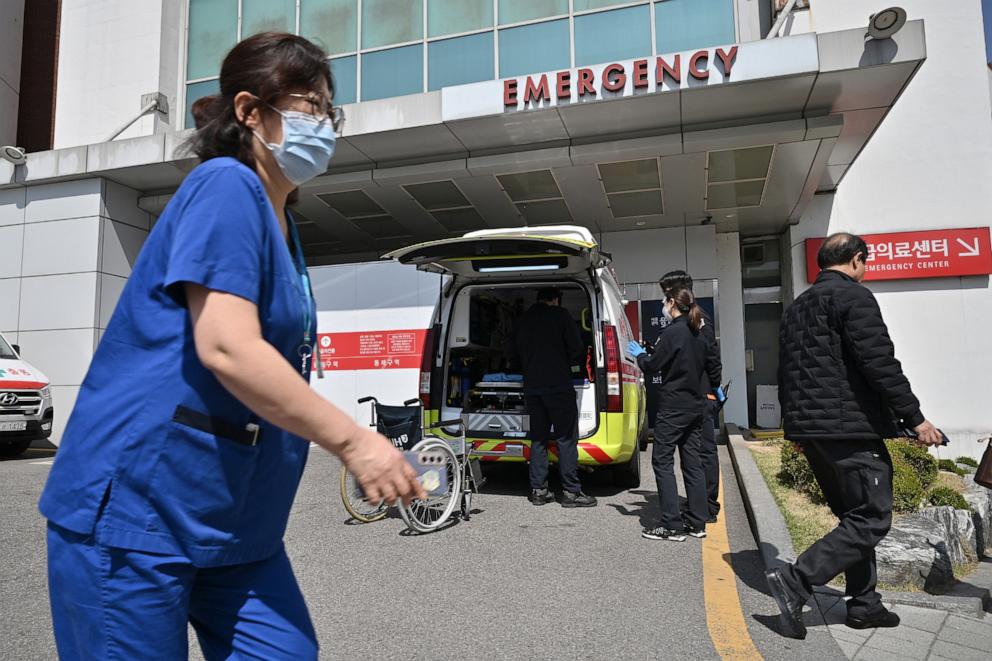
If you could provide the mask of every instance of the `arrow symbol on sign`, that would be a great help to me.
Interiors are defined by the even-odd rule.
[[[957,242],[965,249],[969,252],[960,252],[958,257],[963,257],[980,256],[979,238],[975,238],[973,244],[970,244],[960,238],[956,238]]]

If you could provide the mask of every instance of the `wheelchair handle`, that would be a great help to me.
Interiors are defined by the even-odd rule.
[[[414,398],[404,401],[404,406],[408,406],[417,405],[421,404],[421,400],[418,398]]]

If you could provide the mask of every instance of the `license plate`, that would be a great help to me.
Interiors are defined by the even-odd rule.
[[[9,431],[25,431],[27,427],[27,421],[19,421],[17,422],[0,422],[0,432]]]

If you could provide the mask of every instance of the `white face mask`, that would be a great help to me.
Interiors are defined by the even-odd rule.
[[[283,173],[290,182],[298,186],[326,172],[330,160],[334,153],[336,141],[336,134],[330,120],[319,121],[307,113],[296,111],[283,111],[271,108],[282,116],[283,144],[267,143],[256,131],[255,136],[272,152]]]

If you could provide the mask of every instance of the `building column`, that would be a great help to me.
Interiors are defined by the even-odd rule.
[[[149,214],[137,208],[137,192],[106,179],[94,178],[0,191],[0,329],[11,342],[20,344],[23,359],[46,374],[51,382],[55,408],[52,442],[57,445],[94,352],[151,226]]]
[[[745,363],[745,341],[743,292],[739,233],[717,233],[716,238],[719,295],[718,304],[721,356],[724,383],[731,379],[734,383],[730,397],[723,410],[725,422],[736,424],[742,428],[748,426],[747,381]]]

